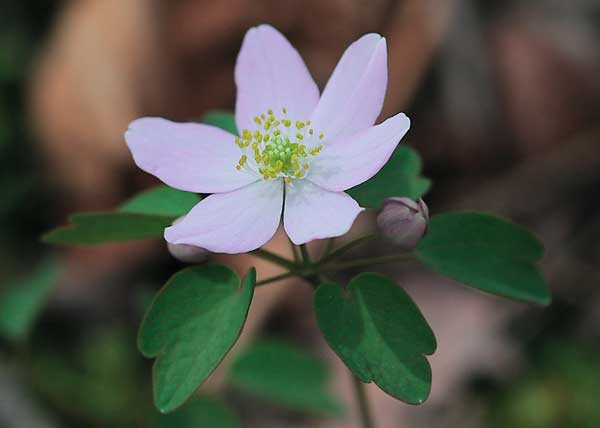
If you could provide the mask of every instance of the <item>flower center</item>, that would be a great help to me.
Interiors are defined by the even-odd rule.
[[[317,156],[323,147],[319,142],[325,137],[322,133],[318,134],[310,127],[311,121],[297,121],[293,122],[287,116],[287,109],[282,108],[282,117],[277,117],[271,109],[253,119],[257,126],[254,132],[247,129],[242,130],[241,136],[234,140],[242,152],[236,170],[248,169],[258,172],[266,180],[282,177],[287,183],[291,183],[292,179],[300,179],[305,177],[310,167],[311,158]]]

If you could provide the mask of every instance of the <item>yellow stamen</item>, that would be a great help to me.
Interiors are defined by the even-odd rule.
[[[265,113],[255,116],[252,121],[258,126],[254,130],[243,129],[240,137],[235,138],[235,143],[243,152],[235,168],[239,171],[245,168],[255,169],[266,180],[281,178],[288,184],[292,183],[294,179],[300,179],[305,177],[310,166],[306,158],[318,156],[324,146],[317,144],[316,134],[322,140],[325,135],[316,133],[314,129],[310,127],[311,121],[292,120],[287,117],[287,109],[283,106],[282,111],[284,116],[278,118],[272,109],[268,109]],[[248,156],[252,156],[253,163],[248,163]],[[294,125],[294,133],[290,128]]]

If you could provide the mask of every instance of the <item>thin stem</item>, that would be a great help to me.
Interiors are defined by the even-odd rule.
[[[298,247],[289,239],[288,239],[291,249],[293,256],[294,262],[297,264],[299,264],[300,260],[300,256],[298,252]]]
[[[319,265],[327,263],[332,260],[342,255],[351,249],[363,243],[376,238],[377,235],[373,234],[369,234],[371,235],[366,235],[356,239],[340,247],[334,251],[324,256],[319,262]]]
[[[331,264],[322,267],[322,271],[335,271],[359,267],[381,264],[389,263],[397,261],[413,261],[414,259],[411,254],[407,253],[402,254],[397,254],[354,260],[346,262]]]
[[[364,384],[359,378],[352,374],[351,375],[353,381],[355,397],[358,404],[360,418],[361,420],[361,424],[363,428],[374,428],[374,425],[370,411],[367,397],[365,389]]]
[[[300,249],[303,261],[305,266],[312,264],[312,261],[308,252],[306,244],[301,244],[300,247]]]
[[[259,286],[275,282],[295,276],[297,276],[297,274],[293,272],[287,272],[282,274],[278,275],[259,281],[256,282],[255,286]]]
[[[330,254],[333,249],[335,240],[335,238],[329,238],[327,241],[326,246],[320,258],[320,262],[322,260]]]
[[[280,256],[267,250],[263,249],[258,249],[251,252],[256,256],[264,259],[284,267],[290,270],[295,271],[298,267],[298,265],[292,261],[286,258]]]

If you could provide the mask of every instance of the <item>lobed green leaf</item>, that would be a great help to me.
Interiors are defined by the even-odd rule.
[[[230,382],[236,387],[294,410],[318,414],[339,415],[343,412],[340,404],[327,392],[327,383],[329,379],[329,373],[326,366],[317,358],[281,341],[263,339],[244,350],[233,363],[230,374]]]
[[[422,163],[419,154],[409,146],[401,145],[395,151],[385,166],[373,177],[369,180],[347,191],[362,207],[373,208],[379,208],[385,199],[391,197],[407,197],[416,200],[422,197],[429,189],[431,185],[430,180],[421,176]]]
[[[195,398],[179,409],[169,414],[157,414],[152,420],[150,424],[150,428],[237,428],[241,426],[239,419],[229,408],[225,403],[220,400],[210,397],[203,396]]]
[[[165,228],[171,225],[174,217],[159,216],[124,212],[94,212],[77,214],[70,217],[70,224],[50,231],[42,237],[43,242],[61,245],[90,245],[158,237],[162,236]]]
[[[523,227],[490,215],[477,213],[450,213],[434,216],[431,221],[427,234],[415,250],[416,257],[423,263],[439,273],[469,286],[487,292],[518,300],[540,304],[550,304],[551,296],[544,279],[536,265],[543,255],[543,247],[533,234]]]
[[[183,404],[196,389],[214,370],[238,338],[244,324],[252,297],[256,280],[255,270],[251,269],[240,285],[240,281],[236,273],[222,265],[196,266],[180,271],[171,278],[154,300],[142,323],[138,343],[140,351],[147,357],[155,357],[154,372],[154,398],[157,408],[162,412],[169,412]]]
[[[37,267],[30,276],[13,282],[2,288],[0,295],[0,334],[11,340],[21,341],[26,339],[54,287],[57,283],[61,269],[54,258],[48,258]]]
[[[318,288],[315,297],[315,307],[318,324],[328,343],[354,374],[364,382],[374,382],[383,390],[397,399],[413,404],[422,403],[428,397],[431,383],[431,369],[425,356],[433,353],[436,348],[436,341],[432,331],[416,305],[406,293],[391,280],[381,275],[373,273],[363,273],[353,278],[346,291],[335,283],[325,283]]]
[[[203,199],[200,195],[171,188],[165,185],[160,185],[151,189],[144,191],[127,201],[116,211],[81,213],[75,214],[70,217],[70,224],[54,229],[43,236],[42,240],[47,243],[63,245],[92,245],[158,237],[162,236],[165,228],[170,226],[176,218],[185,215],[198,203]]]
[[[172,188],[165,185],[160,185],[140,193],[124,203],[119,209],[120,212],[143,214],[176,218],[185,215],[198,203],[202,200],[201,196],[195,193],[188,192]]]
[[[236,123],[234,114],[230,112],[220,111],[212,111],[205,114],[201,121],[203,123],[217,127],[229,132],[234,135],[238,136],[239,134]]]

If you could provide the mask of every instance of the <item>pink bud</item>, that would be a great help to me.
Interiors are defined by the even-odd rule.
[[[167,241],[167,247],[170,254],[175,258],[182,262],[186,263],[195,264],[205,262],[210,254],[210,252],[204,248],[186,244],[174,244]],[[179,217],[173,224],[179,223],[184,217]]]
[[[210,253],[209,251],[203,248],[190,245],[186,244],[177,244],[167,243],[167,247],[170,254],[175,258],[182,262],[187,263],[194,264],[201,263],[207,260]]]
[[[427,206],[421,198],[417,203],[409,198],[392,197],[385,200],[381,211],[377,217],[377,223],[380,231],[384,237],[395,245],[405,250],[411,250],[415,248],[424,235],[427,229],[429,220],[429,211]]]

